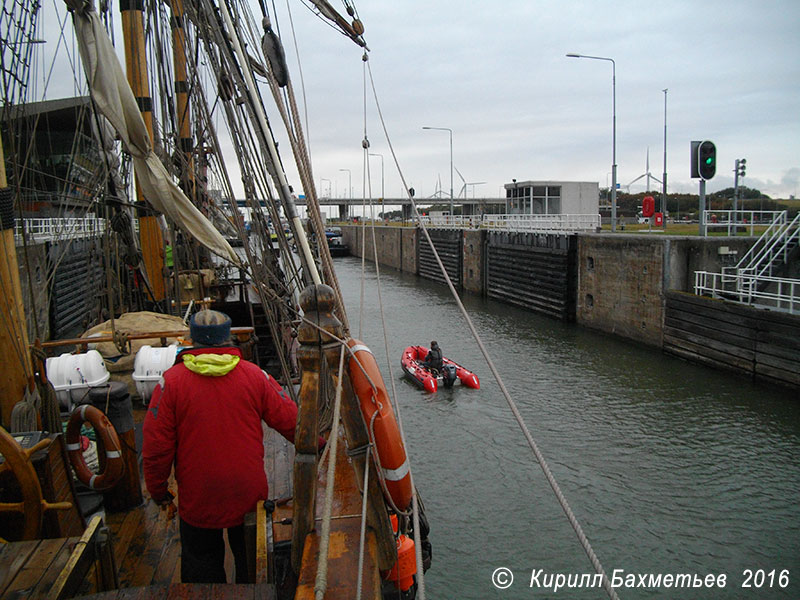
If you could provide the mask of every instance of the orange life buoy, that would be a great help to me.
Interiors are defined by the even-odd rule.
[[[78,479],[87,486],[98,491],[110,489],[120,480],[124,472],[124,463],[122,455],[120,442],[112,423],[103,412],[91,405],[86,404],[75,407],[69,419],[66,435],[66,445],[70,461]],[[81,447],[80,438],[80,432],[82,425],[87,421],[92,425],[105,451],[105,469],[100,473],[94,474],[86,464]]]
[[[367,426],[369,436],[374,448],[378,464],[383,474],[386,490],[397,509],[404,511],[411,505],[412,491],[410,469],[403,443],[385,385],[374,357],[370,349],[359,340],[351,339],[347,343],[353,353],[348,362],[350,378],[355,392],[359,400],[362,415]]]

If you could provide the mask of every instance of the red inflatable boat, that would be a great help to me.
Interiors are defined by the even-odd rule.
[[[427,356],[428,348],[421,346],[410,346],[404,350],[401,360],[402,367],[406,375],[418,385],[429,392],[436,392],[440,385],[450,388],[457,379],[463,385],[476,389],[480,389],[480,384],[476,375],[448,358],[443,357],[443,367],[441,372],[434,373],[422,364]]]

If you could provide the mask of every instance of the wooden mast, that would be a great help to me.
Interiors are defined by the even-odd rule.
[[[3,426],[9,428],[13,406],[23,397],[24,389],[32,372],[30,364],[28,333],[19,273],[19,267],[14,238],[14,192],[8,187],[2,143],[0,141],[0,220],[2,228],[2,237],[3,255],[0,259],[0,308],[2,315],[0,322],[0,360],[3,367],[0,371],[0,406]]]
[[[144,0],[120,0],[120,10],[125,47],[127,78],[138,104],[152,143],[154,141],[153,126],[152,101],[147,74],[147,66],[143,20],[144,16]],[[139,228],[144,267],[152,290],[154,301],[162,300],[165,296],[164,271],[164,251],[162,235],[157,218],[151,210],[139,210]],[[144,207],[144,199],[140,186],[137,185],[137,205]]]
[[[177,131],[178,135],[178,148],[183,154],[185,162],[181,164],[181,178],[186,196],[196,203],[196,193],[192,155],[193,149],[193,140],[190,127],[189,88],[187,73],[185,17],[184,4],[183,0],[170,0],[169,2],[172,13],[171,21],[176,103]]]

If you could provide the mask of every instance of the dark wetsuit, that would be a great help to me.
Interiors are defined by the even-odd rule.
[[[430,349],[423,364],[430,369],[434,369],[441,372],[443,366],[442,355],[441,349],[438,346]]]

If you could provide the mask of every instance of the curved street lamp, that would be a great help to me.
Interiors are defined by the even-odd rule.
[[[616,232],[616,209],[617,205],[616,200],[616,187],[617,179],[616,172],[617,168],[616,161],[616,121],[615,98],[615,62],[612,58],[585,55],[574,53],[569,53],[565,56],[572,58],[583,58],[608,61],[612,63],[612,211],[611,220],[612,232]]]
[[[423,126],[422,129],[425,130],[437,130],[448,131],[450,136],[450,217],[453,218],[454,216],[453,193],[453,152],[452,129],[448,128],[440,127],[431,127]]]

